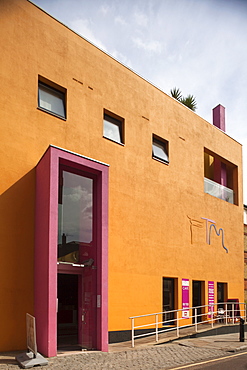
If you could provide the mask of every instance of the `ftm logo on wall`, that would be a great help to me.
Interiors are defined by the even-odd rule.
[[[216,236],[221,238],[221,244],[224,249],[225,249],[226,253],[228,253],[228,249],[225,245],[224,242],[224,231],[222,227],[217,228],[216,223],[216,222],[212,220],[207,218],[201,217],[200,220],[196,219],[187,216],[189,220],[190,225],[191,243],[192,245],[193,243],[193,238],[194,240],[196,230],[200,229],[204,229],[205,231],[206,238],[206,242],[209,246],[211,243],[212,232],[216,234]],[[201,220],[203,220],[205,221],[201,221]]]

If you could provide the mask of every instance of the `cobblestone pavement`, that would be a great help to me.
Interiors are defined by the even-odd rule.
[[[47,366],[39,366],[34,369],[44,369],[61,370],[65,369],[74,370],[103,370],[114,369],[119,370],[123,369],[146,370],[150,370],[169,369],[183,365],[199,362],[201,361],[225,356],[227,353],[224,349],[208,348],[202,348],[182,346],[174,343],[172,344],[166,344],[153,347],[147,347],[139,349],[111,353],[93,352],[85,352],[64,356],[59,356],[55,358],[49,358],[49,362]],[[19,366],[13,358],[8,360],[2,356],[0,362],[0,370],[15,370],[19,369]]]

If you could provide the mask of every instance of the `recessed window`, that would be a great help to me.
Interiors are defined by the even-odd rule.
[[[157,159],[165,163],[169,163],[168,145],[168,141],[162,139],[157,137],[153,136],[152,151],[152,155],[154,159]]]
[[[238,205],[238,167],[234,164],[228,161],[224,158],[211,151],[204,147],[204,191],[209,194],[218,198],[226,201],[230,203]]]
[[[60,91],[52,87],[51,87],[44,83],[39,81],[38,88],[38,107],[43,110],[50,113],[65,119],[66,118],[65,101],[65,92]]]
[[[104,118],[103,123],[104,124],[103,131],[103,136],[115,142],[122,144],[124,143],[123,138],[123,125],[124,121],[122,118],[115,115],[114,116],[109,114],[105,112],[104,114]]]

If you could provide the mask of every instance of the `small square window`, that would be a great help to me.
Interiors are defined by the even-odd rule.
[[[168,143],[168,141],[162,139],[157,137],[153,136],[152,149],[152,157],[166,163],[169,163]]]
[[[103,136],[113,141],[118,143],[123,144],[123,124],[124,120],[121,118],[116,116],[112,116],[106,113],[104,113],[104,118],[103,123],[104,127],[103,128]]]
[[[39,81],[38,88],[38,107],[43,110],[65,119],[66,118],[65,103],[65,93],[47,85]]]

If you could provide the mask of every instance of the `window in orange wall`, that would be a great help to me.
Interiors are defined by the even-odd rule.
[[[206,148],[204,148],[204,191],[208,194],[233,204],[238,205],[238,167],[234,164],[228,161],[224,158],[212,152]]]
[[[124,119],[110,112],[106,111],[104,111],[103,128],[103,137],[111,140],[115,142],[120,144],[124,144]]]
[[[153,158],[158,160],[167,164],[169,163],[169,162],[168,141],[165,140],[154,135],[153,134],[152,149],[152,156]]]
[[[65,98],[65,92],[63,91],[59,91],[59,90],[40,81],[39,80],[38,87],[38,108],[49,113],[57,116],[61,118],[66,119]]]
[[[60,166],[59,183],[58,217],[58,261],[72,263],[81,262],[79,254],[82,253],[82,246],[85,253],[85,248],[90,248],[93,242],[93,215],[93,178],[90,176],[85,176],[80,171],[74,170],[65,166]]]

